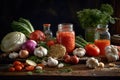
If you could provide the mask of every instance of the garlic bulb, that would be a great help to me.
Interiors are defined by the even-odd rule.
[[[73,54],[78,56],[81,57],[85,55],[86,51],[84,48],[75,48],[77,49],[73,50]]]
[[[57,66],[58,64],[58,60],[55,59],[51,57],[48,57],[48,61],[47,62],[48,66],[53,67]]]
[[[105,49],[105,53],[106,57],[107,58],[109,62],[118,60],[119,58],[117,47],[113,46],[115,45],[109,45],[111,46],[107,46]]]
[[[37,48],[34,50],[34,55],[40,57],[46,56],[48,51],[47,50],[47,49],[41,46]]]
[[[13,52],[9,54],[9,58],[12,59],[14,59],[18,57],[20,55],[18,53],[14,52]]]
[[[93,57],[89,58],[88,59],[86,62],[86,66],[90,68],[95,68],[99,66],[99,64],[98,60]]]

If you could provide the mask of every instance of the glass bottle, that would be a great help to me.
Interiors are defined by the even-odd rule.
[[[50,29],[51,24],[43,24],[44,32],[44,33],[46,37],[47,42],[49,40],[53,37],[53,34],[51,30]]]
[[[75,47],[75,33],[73,29],[73,24],[67,23],[62,23],[64,24],[59,24],[58,26],[58,30],[56,34],[56,36],[57,42],[65,46],[68,53],[71,53]]]
[[[99,47],[100,51],[100,55],[105,55],[105,47],[110,45],[110,37],[111,37],[109,32],[108,29],[109,31],[108,25],[98,25],[95,33],[95,42],[94,40],[95,45],[97,45]]]

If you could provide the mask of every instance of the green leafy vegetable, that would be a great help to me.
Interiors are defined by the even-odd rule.
[[[11,24],[11,28],[12,26],[13,30],[18,31],[24,33],[28,38],[30,34],[30,33],[34,32],[34,28],[33,27],[29,20],[23,18],[19,18],[19,20],[17,21],[13,21]]]
[[[30,31],[34,32],[34,29],[32,25],[29,20],[23,18],[19,18],[19,22],[23,22],[25,24],[29,26],[27,27],[31,30]]]
[[[107,25],[109,23],[110,23],[114,24],[115,22],[115,18],[112,17],[113,11],[114,13],[112,6],[108,4],[102,4],[100,10],[98,9],[84,9],[80,11],[77,12],[77,14],[78,20],[79,20],[82,27],[82,28],[86,29],[87,28],[93,27],[91,28],[96,28],[98,24]]]

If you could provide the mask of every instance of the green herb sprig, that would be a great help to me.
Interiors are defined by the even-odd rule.
[[[97,27],[98,24],[106,25],[110,23],[114,24],[116,19],[118,19],[113,17],[112,16],[114,11],[111,5],[107,4],[102,4],[100,8],[101,9],[84,9],[77,12],[77,16],[79,21],[80,21],[81,27],[85,29],[88,28],[92,27],[93,28]]]

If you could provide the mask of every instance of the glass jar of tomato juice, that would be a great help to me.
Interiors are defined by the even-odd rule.
[[[100,55],[103,55],[104,57],[105,53],[105,47],[110,45],[110,37],[111,37],[109,32],[108,29],[109,31],[108,25],[103,25],[99,24],[97,27],[95,34],[95,42],[94,40],[95,45],[97,45],[99,47],[100,51]]]
[[[59,24],[58,26],[58,30],[56,34],[56,36],[57,42],[65,46],[68,53],[71,53],[75,47],[75,33],[73,29],[73,24],[67,23],[62,23],[64,24]]]

